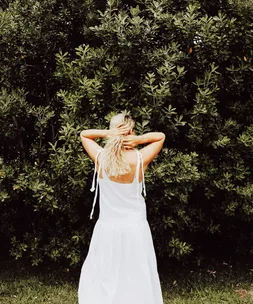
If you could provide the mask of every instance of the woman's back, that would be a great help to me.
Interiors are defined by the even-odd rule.
[[[137,165],[138,159],[138,155],[135,149],[131,149],[133,150],[126,150],[122,152],[122,154],[125,160],[129,165],[131,169],[131,171],[130,172],[123,175],[117,176],[118,177],[112,176],[110,178],[110,180],[119,183],[127,184],[133,182],[135,177],[136,177],[136,171],[138,164]],[[139,182],[141,182],[142,178],[142,170],[139,170]],[[98,163],[100,163],[101,159],[99,156]],[[99,177],[102,178],[102,170]]]

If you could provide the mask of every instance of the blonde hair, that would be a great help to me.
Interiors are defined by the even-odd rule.
[[[110,175],[115,177],[129,173],[131,170],[130,165],[126,161],[123,156],[122,151],[122,144],[124,136],[128,135],[127,133],[126,135],[114,136],[108,137],[105,144],[103,153],[102,166],[109,177]],[[131,116],[129,112],[124,111],[112,117],[110,121],[110,129],[115,128],[121,124],[127,126],[131,129],[135,128],[134,127],[135,123]]]

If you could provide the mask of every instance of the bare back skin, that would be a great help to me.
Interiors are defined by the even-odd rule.
[[[131,172],[128,173],[124,175],[121,175],[117,177],[109,177],[111,181],[126,184],[133,183],[136,170],[137,160],[137,154],[135,150],[134,149],[132,150],[127,150],[122,152],[123,154],[124,159],[127,161],[131,168]],[[142,171],[140,170],[138,181],[139,182],[143,181],[142,180]],[[144,173],[146,169],[148,167],[144,165]],[[102,178],[103,178],[102,174],[102,170],[99,177]],[[99,161],[98,159],[98,163],[99,165]]]

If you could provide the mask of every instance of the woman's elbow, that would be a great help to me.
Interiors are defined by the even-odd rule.
[[[85,130],[82,130],[80,133],[80,137],[83,138],[81,137],[85,137]]]

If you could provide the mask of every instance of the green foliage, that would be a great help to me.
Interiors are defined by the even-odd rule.
[[[147,171],[148,215],[158,255],[178,259],[205,254],[207,238],[216,238],[215,247],[222,251],[224,246],[219,240],[223,239],[232,253],[252,254],[253,177],[251,168],[253,143],[252,54],[252,24],[253,6],[243,1],[137,1],[130,4],[120,1],[107,1],[105,5],[92,0],[82,1],[70,1],[66,4],[46,0],[39,2],[31,0],[25,4],[21,1],[13,1],[8,8],[0,11],[1,58],[0,65],[1,76],[0,109],[1,134],[0,207],[1,229],[10,241],[10,254],[16,258],[29,257],[35,266],[48,258],[54,261],[68,260],[71,265],[83,261],[84,249],[88,248],[93,225],[88,217],[91,207],[92,197],[89,192],[92,166],[92,162],[83,151],[79,138],[80,130],[90,128],[106,128],[111,114],[125,109],[130,110],[136,121],[136,132],[139,134],[153,130],[163,131],[166,135],[165,148]]]

